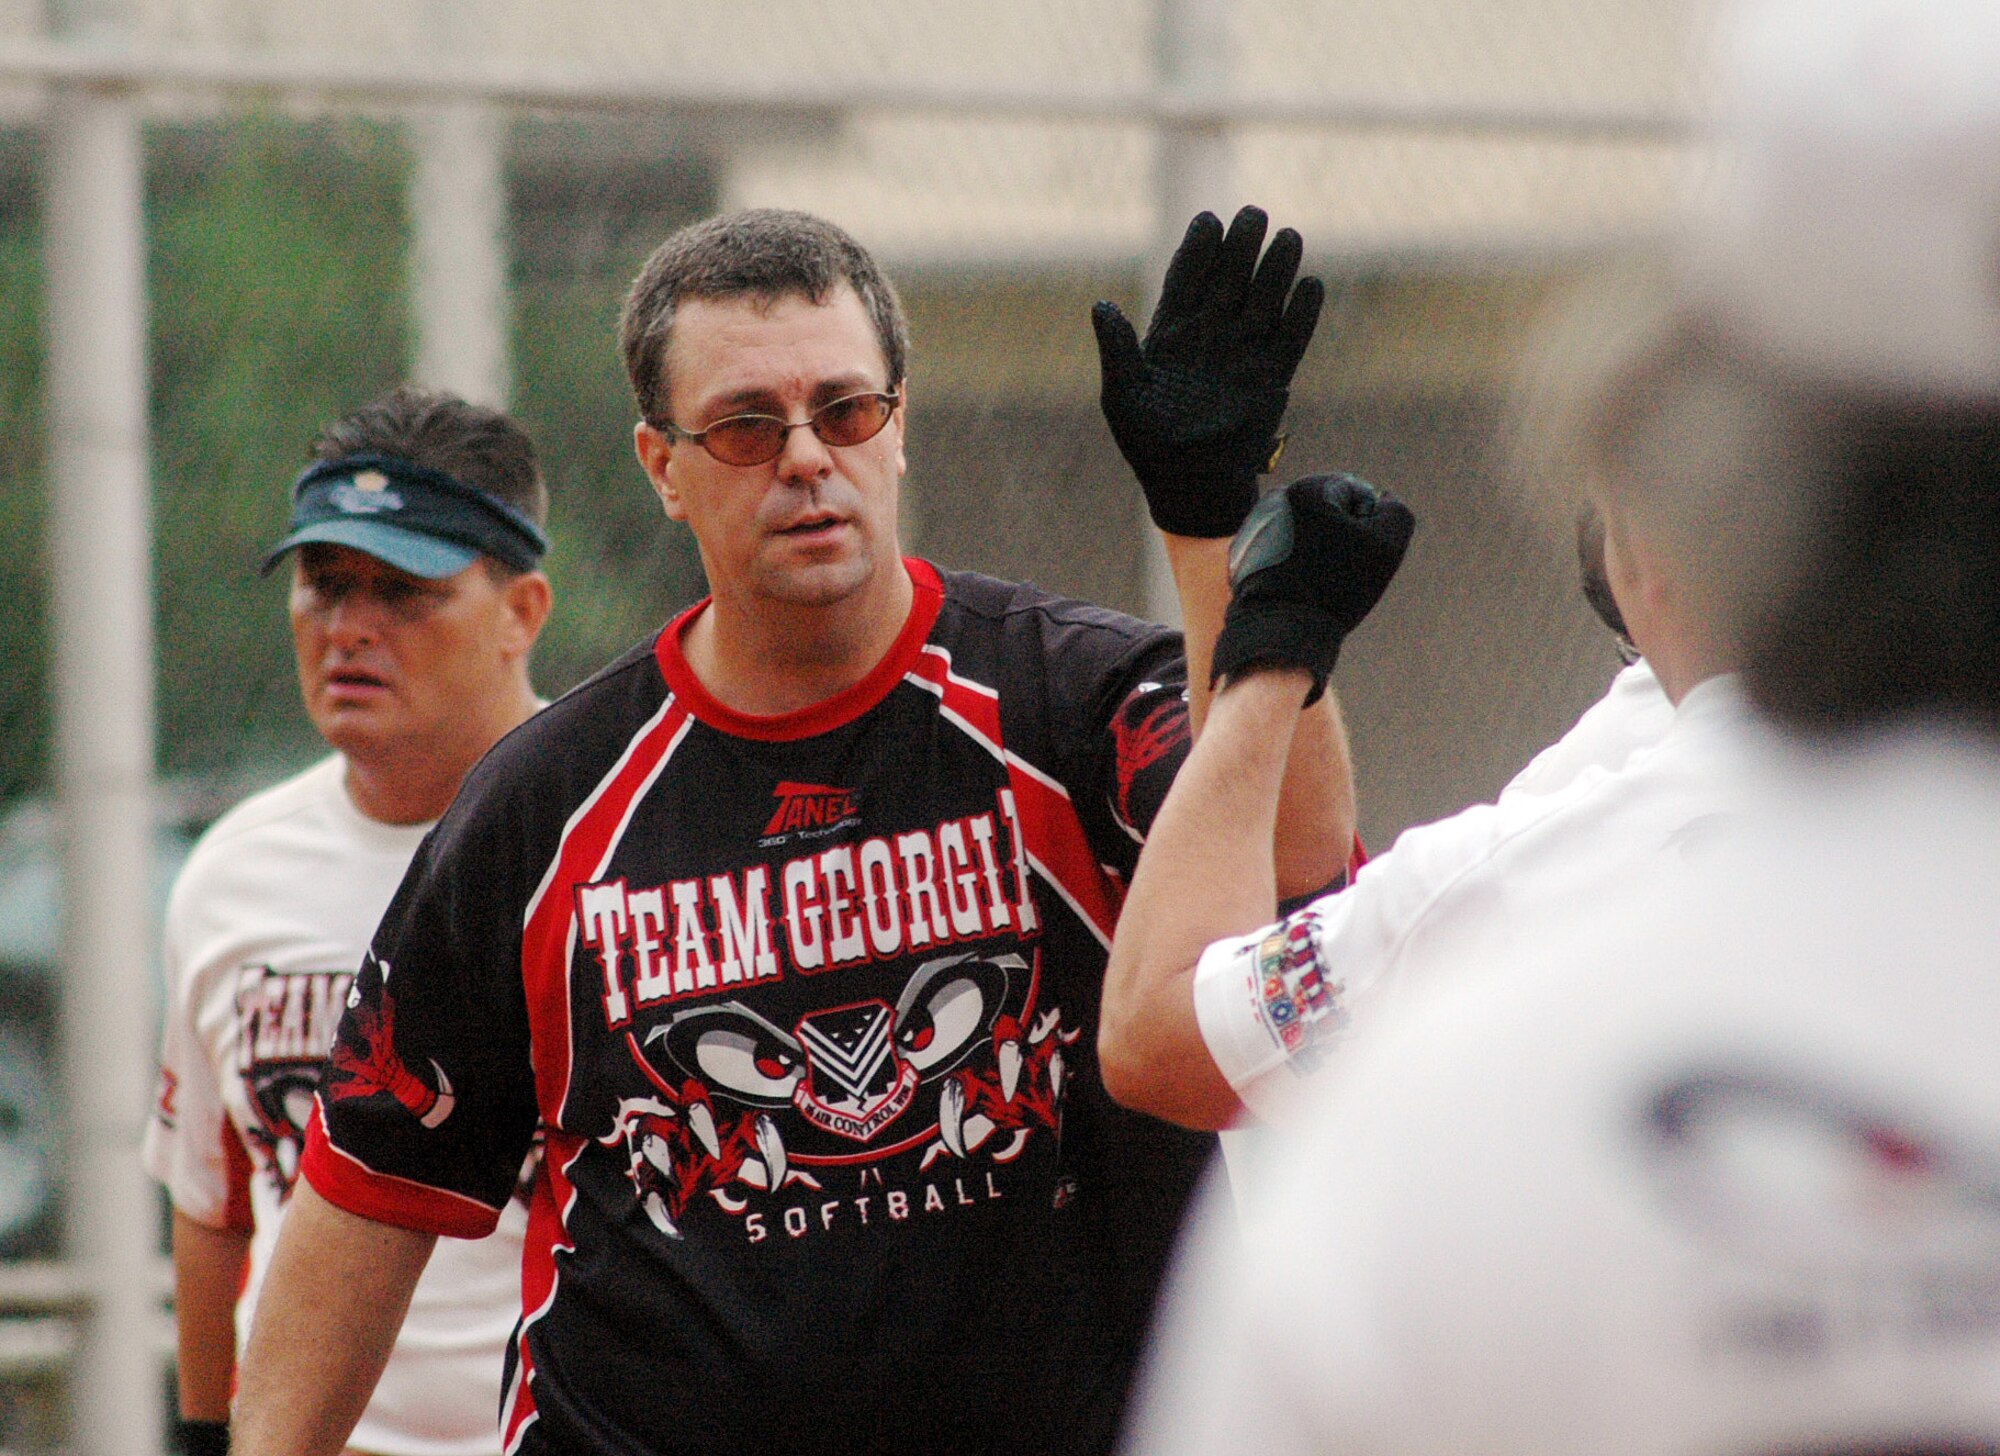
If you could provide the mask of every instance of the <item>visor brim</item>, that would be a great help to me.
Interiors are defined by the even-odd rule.
[[[306,544],[331,544],[359,550],[411,575],[434,580],[454,576],[478,560],[480,553],[471,548],[372,519],[338,519],[315,523],[295,530],[268,551],[259,566],[260,574],[268,574],[284,556]]]

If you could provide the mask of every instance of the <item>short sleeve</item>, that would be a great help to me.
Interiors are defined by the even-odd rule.
[[[1268,1119],[1278,1116],[1290,1095],[1290,1083],[1314,1073],[1351,1022],[1353,999],[1374,984],[1382,960],[1355,956],[1355,965],[1346,965],[1340,952],[1355,900],[1345,891],[1327,895],[1262,930],[1216,942],[1205,950],[1195,966],[1193,989],[1198,1026],[1217,1067],[1253,1112]]]
[[[197,1223],[246,1233],[254,1226],[249,1201],[249,1166],[238,1132],[228,1116],[217,1071],[196,1030],[193,980],[179,947],[179,913],[171,908],[162,953],[168,988],[157,1089],[143,1139],[141,1157],[147,1172],[165,1186],[175,1209]]]
[[[321,1195],[352,1213],[386,1223],[457,1237],[480,1237],[491,1232],[514,1190],[538,1121],[520,965],[520,843],[504,829],[505,813],[486,795],[464,795],[421,847],[385,916],[352,988],[322,1083],[302,1163],[303,1174]]]
[[[1069,785],[1100,861],[1128,879],[1136,865],[1138,852],[1192,744],[1184,659],[1179,635],[1154,627],[1139,637],[1115,643],[1120,650],[1094,663],[1065,664],[1063,676],[1074,681],[1074,701],[1088,707],[1073,760],[1080,782]]]

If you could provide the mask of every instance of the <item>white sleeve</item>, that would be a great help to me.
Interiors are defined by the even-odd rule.
[[[1344,919],[1343,892],[1326,896],[1272,926],[1210,945],[1197,962],[1193,984],[1197,1023],[1212,1056],[1230,1085],[1249,1101],[1249,1091],[1282,1066],[1301,1076],[1317,1066],[1329,1043],[1347,1023],[1346,981],[1327,972],[1320,950],[1322,921]]]
[[[1442,821],[1408,830],[1384,853],[1363,866],[1352,885],[1323,897],[1271,927],[1211,944],[1197,962],[1192,984],[1197,1023],[1216,1066],[1252,1112],[1265,1121],[1286,1122],[1298,1083],[1315,1072],[1358,1014],[1372,1015],[1377,1004],[1394,993],[1403,952],[1451,890],[1484,865],[1510,836],[1560,802],[1552,797],[1509,806],[1478,805]]]
[[[176,1210],[198,1222],[215,1227],[247,1230],[250,1226],[247,1183],[248,1163],[224,1102],[217,1070],[196,1023],[205,980],[182,954],[187,910],[178,890],[169,905],[162,957],[167,992],[157,1093],[141,1147],[145,1169],[166,1187]]]

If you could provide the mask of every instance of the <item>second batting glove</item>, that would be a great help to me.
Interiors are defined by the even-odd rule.
[[[1415,517],[1401,502],[1352,475],[1338,474],[1304,478],[1260,501],[1233,541],[1230,554],[1232,598],[1213,654],[1212,682],[1264,668],[1305,668],[1313,677],[1308,706],[1322,695],[1343,642],[1378,602],[1400,565],[1415,527]]]
[[[1297,232],[1282,228],[1263,250],[1267,219],[1261,209],[1245,207],[1225,232],[1215,215],[1203,212],[1192,221],[1165,274],[1157,306],[1142,344],[1122,312],[1108,301],[1095,304],[1092,317],[1100,354],[1102,410],[1116,442],[1139,480],[1153,520],[1164,531],[1188,537],[1220,538],[1233,535],[1257,500],[1256,477],[1274,463],[1290,382],[1313,333],[1325,296],[1318,278],[1296,278],[1303,248]]]

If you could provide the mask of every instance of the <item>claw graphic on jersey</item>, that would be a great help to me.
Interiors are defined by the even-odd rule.
[[[1112,808],[1129,831],[1135,822],[1131,798],[1139,775],[1189,740],[1191,733],[1186,703],[1178,698],[1162,701],[1150,698],[1143,687],[1123,704],[1111,720],[1116,758],[1116,800]],[[1140,712],[1149,701],[1152,705],[1148,711]]]
[[[433,1059],[429,1064],[438,1084],[435,1090],[409,1071],[394,1049],[395,1000],[388,984],[390,968],[386,962],[378,962],[382,976],[376,1006],[363,1002],[352,1008],[355,1037],[361,1048],[358,1052],[344,1039],[336,1044],[328,1071],[328,1091],[337,1100],[387,1093],[431,1130],[441,1125],[453,1112],[456,1098],[448,1077]]]
[[[766,1114],[739,1124],[724,1139],[718,1136],[706,1089],[691,1081],[677,1095],[623,1100],[612,1131],[597,1140],[604,1146],[625,1145],[628,1175],[640,1208],[663,1235],[680,1238],[679,1221],[696,1193],[707,1192],[732,1212],[744,1206],[743,1198],[728,1191],[736,1183],[761,1191],[775,1191],[795,1182],[817,1188],[817,1179],[790,1166],[777,1126]]]
[[[700,1089],[697,1085],[692,1092],[687,1111],[688,1124],[705,1152],[712,1158],[719,1158],[721,1150],[713,1115],[705,1090]]]
[[[1001,1089],[1006,1100],[1011,1102],[1019,1091],[1020,1075],[1024,1062],[1020,1041],[1018,1024],[1003,1016],[995,1028],[996,1060],[999,1072]]]
[[[1037,1019],[1034,1032],[1025,1036],[1012,1018],[1001,1018],[993,1030],[993,1071],[963,1070],[955,1074],[940,1092],[937,1139],[926,1151],[921,1166],[926,1169],[946,1155],[963,1160],[987,1147],[997,1132],[1014,1134],[988,1154],[995,1163],[1007,1163],[1019,1156],[1034,1129],[1059,1127],[1064,1068],[1061,1047],[1075,1043],[1081,1032],[1061,1029],[1060,1013],[1052,1011]]]
[[[895,1154],[916,1153],[924,1170],[943,1157],[1006,1164],[1021,1156],[1036,1129],[1058,1129],[1064,1077],[1063,1052],[1081,1033],[1063,1027],[1060,1009],[1035,1006],[1039,977],[1018,953],[983,956],[967,952],[936,957],[914,970],[893,1005],[875,997],[816,1010],[783,1028],[740,1001],[686,1008],[626,1044],[658,1095],[625,1099],[602,1145],[623,1145],[638,1206],[662,1233],[677,1238],[689,1205],[704,1192],[727,1213],[743,1215],[757,1198],[796,1184],[821,1189],[820,1173],[833,1166],[872,1166]]]
[[[756,1144],[765,1161],[767,1188],[782,1187],[787,1173],[785,1149],[775,1123],[767,1116],[760,1116],[757,1121],[755,1131]]]

